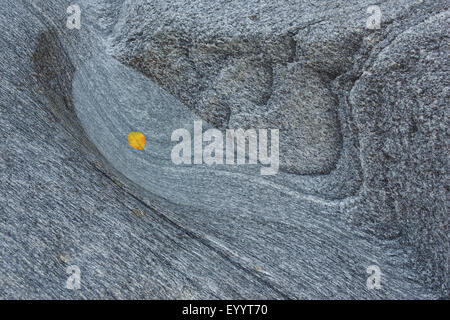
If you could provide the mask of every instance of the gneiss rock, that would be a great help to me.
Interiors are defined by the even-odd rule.
[[[448,296],[447,192],[445,188],[448,84],[447,36],[444,27],[449,14],[443,2],[388,1],[379,5],[382,13],[381,29],[366,29],[368,1],[358,0],[332,3],[328,1],[236,1],[224,3],[209,1],[79,1],[82,16],[80,30],[66,28],[66,10],[73,2],[60,0],[20,1],[4,0],[0,9],[0,19],[5,27],[0,37],[0,149],[0,298],[277,298],[435,298]],[[243,166],[174,165],[169,155],[175,143],[169,140],[174,129],[187,128],[200,118],[212,128],[280,128],[280,170],[275,176],[261,176],[258,168]],[[69,266],[78,266],[81,273],[80,290],[66,289]],[[126,136],[131,132],[142,132],[148,140],[144,150],[131,149]],[[381,289],[366,284],[374,265],[381,269]]]
[[[448,193],[445,184],[448,126],[444,116],[448,111],[448,27],[448,11],[443,2],[413,1],[386,2],[379,6],[381,16],[380,29],[366,29],[372,3],[365,1],[348,1],[331,5],[326,1],[238,1],[222,4],[201,0],[195,2],[179,0],[171,3],[160,1],[137,1],[125,7],[127,12],[112,37],[113,53],[118,59],[149,76],[206,119],[215,119],[216,123],[233,128],[262,126],[281,128],[280,145],[281,169],[300,174],[331,174],[317,185],[334,184],[336,180],[348,180],[357,185],[349,170],[356,167],[364,177],[360,192],[361,204],[354,215],[363,228],[380,238],[398,238],[404,244],[414,248],[411,258],[428,282],[442,292],[447,292],[449,240],[445,227],[448,223]],[[342,166],[336,159],[348,158],[359,160],[356,164],[347,159]]]

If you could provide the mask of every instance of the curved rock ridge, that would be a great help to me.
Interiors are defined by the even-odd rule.
[[[360,190],[362,202],[356,216],[373,234],[388,238],[400,237],[418,249],[416,257],[425,268],[418,266],[431,283],[446,291],[448,274],[447,259],[449,247],[448,232],[444,226],[448,224],[448,205],[445,178],[448,129],[445,120],[448,96],[448,62],[445,58],[448,47],[446,28],[448,24],[448,6],[441,2],[425,1],[410,1],[384,2],[379,5],[381,20],[380,29],[371,30],[366,27],[371,3],[363,1],[349,1],[330,4],[326,1],[231,1],[222,6],[205,0],[165,2],[144,0],[124,3],[114,34],[110,35],[111,52],[117,59],[143,73],[168,90],[205,119],[214,119],[218,125],[233,127],[273,126],[281,129],[281,167],[284,172],[306,175],[305,179],[283,177],[283,183],[299,190],[329,199],[344,198]],[[441,280],[430,280],[427,268]],[[431,256],[438,257],[432,264],[427,259]]]
[[[9,29],[2,30],[0,60],[0,134],[2,138],[0,162],[0,298],[215,299],[368,299],[443,298],[448,296],[448,205],[445,179],[448,130],[445,119],[448,97],[448,36],[442,26],[448,22],[448,8],[441,2],[403,1],[381,3],[382,21],[381,30],[366,29],[368,1],[358,0],[332,3],[325,1],[232,1],[222,4],[209,1],[78,1],[82,10],[81,30],[66,28],[68,0],[6,1],[0,9],[0,18]],[[170,160],[170,134],[177,128],[192,129],[193,121],[201,119],[207,128],[280,128],[281,167],[278,175],[261,177],[258,166],[177,166]],[[66,267],[75,265],[81,269],[81,290],[66,289]],[[375,291],[366,286],[368,266],[380,266],[383,286]],[[128,145],[127,134],[135,130],[146,134],[146,149],[137,151]]]

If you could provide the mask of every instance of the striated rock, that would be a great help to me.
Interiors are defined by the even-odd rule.
[[[210,298],[291,299],[314,298],[356,299],[448,298],[448,192],[446,183],[448,139],[447,103],[448,99],[448,8],[442,1],[401,1],[381,3],[381,29],[366,29],[368,1],[359,0],[331,3],[327,1],[174,1],[78,1],[82,10],[81,30],[66,28],[68,1],[6,1],[0,8],[2,27],[0,61],[0,155],[0,298],[70,298],[199,299]],[[256,166],[176,166],[170,160],[170,133],[177,128],[190,128],[196,118],[204,121],[207,128],[280,128],[280,173],[262,178]],[[81,290],[66,290],[66,267],[76,265],[81,269]],[[378,265],[382,272],[382,289],[367,289],[367,266]],[[133,150],[128,143],[129,132],[142,132],[146,138],[145,150]]]
[[[382,27],[379,31],[366,29],[367,9],[371,4],[363,1],[351,1],[331,7],[324,2],[293,1],[288,3],[284,1],[235,1],[222,5],[200,0],[193,2],[181,0],[171,4],[138,0],[126,8],[127,13],[112,39],[114,55],[120,60],[149,76],[206,119],[221,119],[218,124],[233,127],[276,127],[282,130],[281,167],[286,171],[301,174],[325,174],[334,169],[339,175],[329,177],[328,184],[335,179],[346,179],[348,167],[358,167],[363,177],[361,192],[362,203],[355,218],[376,236],[384,238],[401,238],[403,243],[415,246],[419,267],[429,281],[441,289],[447,288],[448,231],[444,228],[448,223],[448,193],[445,182],[448,127],[445,115],[447,110],[448,86],[448,12],[444,4],[424,1],[400,1],[381,5]],[[343,169],[334,166],[342,151],[360,159],[358,165],[347,160]],[[349,144],[359,144],[356,152],[345,146]]]

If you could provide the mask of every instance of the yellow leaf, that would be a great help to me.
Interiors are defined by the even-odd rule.
[[[128,142],[131,147],[138,150],[142,150],[145,148],[146,140],[144,134],[143,134],[140,132],[130,132],[128,135]]]

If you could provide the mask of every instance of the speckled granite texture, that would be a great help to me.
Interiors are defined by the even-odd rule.
[[[350,299],[427,299],[448,298],[448,201],[449,1],[380,1],[381,29],[366,29],[370,1],[280,1],[143,0],[77,1],[82,10],[81,30],[66,28],[68,0],[3,0],[0,11],[0,299],[9,299]],[[258,166],[176,166],[170,159],[172,130],[188,127],[201,118],[207,128],[280,128],[280,172],[273,176],[260,176]],[[142,131],[149,141],[144,152],[129,148],[126,135],[131,131]],[[366,268],[372,264],[381,267],[381,289],[368,290]],[[81,289],[68,291],[66,268],[74,264],[81,269]]]

